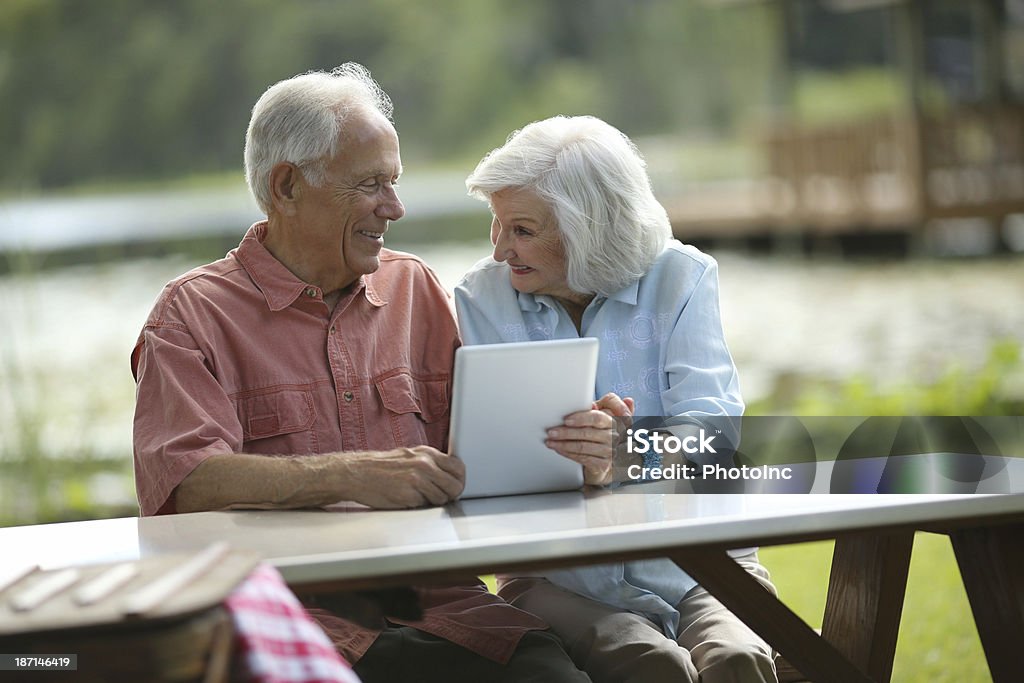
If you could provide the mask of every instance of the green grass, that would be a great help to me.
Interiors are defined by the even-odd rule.
[[[946,536],[918,533],[915,540],[892,677],[893,683],[979,683],[991,680],[950,544]],[[814,628],[820,628],[824,609],[833,542],[818,542],[795,545],[761,548],[761,562],[768,567],[783,602]]]

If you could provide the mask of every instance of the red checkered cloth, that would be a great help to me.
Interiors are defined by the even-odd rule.
[[[359,683],[359,679],[335,649],[323,631],[307,614],[303,607],[287,587],[279,573],[271,565],[261,564],[228,597],[225,604],[233,619],[235,636],[231,681],[237,683]]]

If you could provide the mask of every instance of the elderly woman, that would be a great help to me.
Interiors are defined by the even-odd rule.
[[[601,344],[594,409],[571,415],[549,432],[548,446],[583,465],[588,485],[610,482],[613,416],[741,416],[743,409],[735,367],[724,340],[719,311],[716,261],[696,249],[673,240],[665,210],[653,196],[643,160],[626,135],[596,117],[556,117],[533,123],[512,134],[504,146],[489,153],[465,182],[471,194],[489,203],[493,216],[490,235],[495,252],[469,270],[454,292],[463,343],[481,344],[596,336]],[[499,594],[514,605],[543,617],[563,640],[575,663],[596,681],[776,681],[770,647],[667,558],[548,572],[541,576],[501,577]],[[768,589],[775,591],[752,549],[736,559]]]

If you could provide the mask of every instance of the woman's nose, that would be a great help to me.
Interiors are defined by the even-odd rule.
[[[506,231],[492,226],[491,235],[491,240],[494,245],[493,257],[495,261],[501,262],[506,260],[509,256],[512,250],[510,244]]]

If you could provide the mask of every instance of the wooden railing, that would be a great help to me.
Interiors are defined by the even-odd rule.
[[[986,107],[962,110],[946,117],[924,119],[923,165],[926,170],[926,217],[971,216],[998,217],[1024,211],[1024,107]]]
[[[977,217],[997,219],[1024,211],[1024,106],[987,107],[964,108],[939,116],[895,116],[859,123],[817,128],[785,127],[775,128],[765,139],[768,173],[765,183],[770,200],[763,203],[763,220],[776,225],[789,225],[822,232],[870,228],[916,229],[934,218]]]

